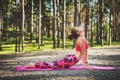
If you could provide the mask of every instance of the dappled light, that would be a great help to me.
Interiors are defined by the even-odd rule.
[[[78,79],[83,80],[108,80],[120,78],[119,74],[120,64],[120,55],[119,53],[120,49],[115,49],[110,48],[112,49],[100,49],[98,50],[94,49],[89,49],[89,64],[91,65],[108,66],[112,66],[118,69],[116,70],[107,71],[101,70],[68,70],[62,70],[44,71],[15,71],[15,68],[20,65],[24,65],[30,62],[45,61],[49,62],[54,61],[54,60],[63,58],[64,56],[68,54],[73,54],[71,53],[75,51],[73,50],[51,51],[49,54],[48,50],[46,53],[45,51],[41,53],[36,52],[36,55],[35,53],[31,54],[33,53],[24,54],[23,53],[14,55],[14,57],[7,55],[9,56],[0,56],[0,64],[3,66],[0,66],[0,73],[2,74],[1,76],[3,80],[6,79],[12,80],[17,78],[17,80],[22,79],[20,78],[27,80],[33,79],[40,80],[38,79],[46,80],[53,79],[57,80],[61,79],[64,80],[65,79],[80,80]],[[81,60],[80,62],[75,65],[81,65]],[[112,54],[108,52],[113,51],[113,54]],[[105,53],[105,55],[102,54]],[[24,55],[20,55],[22,54],[23,54]],[[103,52],[100,52],[101,51]],[[113,77],[110,77],[111,76]]]

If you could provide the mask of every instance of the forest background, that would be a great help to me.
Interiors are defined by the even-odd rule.
[[[89,42],[89,45],[92,47],[116,46],[120,46],[120,8],[119,10],[120,4],[120,0],[0,0],[0,54],[3,54],[13,52],[21,52],[36,51],[40,51],[52,49],[68,49],[73,48],[73,41],[69,40],[68,41],[68,36],[71,32],[71,28],[74,27],[78,26],[86,28],[85,29],[85,35]]]

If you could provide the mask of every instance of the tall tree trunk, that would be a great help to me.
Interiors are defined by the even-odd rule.
[[[120,18],[119,16],[118,27],[118,40],[120,43]]]
[[[65,47],[65,33],[66,21],[66,0],[63,0],[63,8],[64,12],[63,19],[63,29],[62,27],[63,31],[62,29],[63,33],[62,44],[62,46],[63,50]]]
[[[57,0],[57,47],[60,47],[60,11],[59,0]]]
[[[51,27],[51,17],[52,17],[51,12],[49,17],[48,21],[48,24],[46,25],[47,29],[47,37],[50,38],[51,37],[50,33],[51,29],[50,31]],[[49,0],[50,8],[50,13],[51,11],[52,13],[51,7],[52,9],[52,0]]]
[[[94,9],[93,11],[94,7],[94,1],[92,0],[92,4],[91,13],[91,48],[93,45],[93,32],[94,22],[93,17],[93,13]]]
[[[117,42],[118,41],[118,36],[120,36],[118,35],[118,31],[119,29],[118,29],[118,18],[119,16],[118,16],[118,11],[117,8],[115,7],[115,42]],[[116,3],[116,2],[115,2]],[[116,5],[116,4],[115,5]]]
[[[41,46],[45,45],[44,44],[43,42],[43,38],[45,31],[44,33],[46,26],[46,15],[45,14],[46,10],[45,1],[42,1],[42,5],[41,3],[42,9],[42,13],[41,11],[42,16],[42,20],[41,33]]]
[[[78,26],[82,25],[81,24],[81,16],[80,18],[81,14],[81,2],[82,1],[78,0]]]
[[[85,37],[88,38],[88,31],[89,19],[89,0],[86,0],[86,6],[85,4],[86,8],[86,12],[85,25]]]
[[[1,0],[0,1],[0,50],[2,50],[2,6],[3,4]]]
[[[34,30],[33,25],[33,3],[34,5],[33,1],[35,0],[31,0],[31,15],[30,28],[31,28],[30,31],[30,42],[32,42],[33,34],[33,28]]]
[[[80,0],[74,0],[74,27],[78,27],[80,24],[79,25],[80,17]],[[72,47],[74,48],[76,43],[76,38],[75,40],[74,38]]]
[[[19,45],[19,42],[17,42],[21,40],[18,40],[18,37],[19,37],[18,34],[19,36],[18,31],[19,33],[18,29],[19,23],[18,22],[19,18],[17,17],[21,17],[17,15],[21,13],[19,13],[20,9],[20,5],[19,7],[20,2],[17,2],[16,5],[16,11],[14,17],[18,19],[15,19],[15,26],[14,24],[15,28],[15,32],[16,30],[15,37],[16,41],[15,42],[15,52],[21,51],[19,49],[18,43]]]
[[[100,33],[99,26],[99,3],[97,1],[97,16],[96,29],[96,39],[97,43],[101,43],[98,41],[100,41],[99,36],[99,31]]]
[[[39,34],[38,30],[39,32],[38,28],[39,22],[39,2],[37,7],[38,9],[36,13],[37,17],[36,15],[36,43],[38,43],[38,38]]]
[[[103,45],[103,0],[100,0],[99,3],[99,19],[100,31],[100,43],[102,47]]]
[[[54,0],[53,9],[54,7],[53,18],[53,48],[56,48],[56,0]]]
[[[39,35],[38,36],[38,49],[40,49],[41,41],[41,0],[39,0],[39,19],[38,32]]]
[[[113,10],[112,15],[112,20],[113,18],[112,23],[112,41],[115,41],[115,32],[116,34],[115,29],[115,2],[116,1],[112,0],[112,12]]]
[[[79,11],[79,0],[74,0],[74,27],[77,27],[79,22],[78,19],[79,21],[79,15],[78,17]]]
[[[112,10],[111,6],[112,7],[111,3],[112,4],[111,2],[113,1],[110,1],[109,6],[110,10],[109,17],[109,38],[108,45],[111,46],[111,30],[112,24],[111,26],[112,20],[111,21],[112,16],[111,15],[112,11],[111,8]]]
[[[22,32],[22,47],[21,45],[22,49],[22,53],[24,50],[24,21],[25,17],[24,6],[24,0],[21,0],[21,3],[22,7],[21,5],[22,9],[22,22],[21,20],[22,24],[21,22]]]

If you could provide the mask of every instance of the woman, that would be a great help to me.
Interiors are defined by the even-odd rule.
[[[69,39],[71,39],[75,41],[75,48],[76,52],[75,56],[76,56],[78,60],[82,59],[83,66],[88,69],[93,69],[87,64],[88,62],[88,55],[87,51],[88,47],[88,43],[85,37],[84,30],[84,28],[80,27],[74,27],[71,32],[71,36],[70,34]]]
[[[71,32],[71,35],[69,35],[69,39],[76,39],[76,46],[75,44],[76,53],[71,55],[68,55],[64,58],[60,60],[52,62],[53,63],[42,62],[38,62],[34,64],[32,63],[30,63],[23,67],[27,68],[29,67],[44,68],[56,68],[54,69],[61,68],[69,68],[69,67],[74,65],[78,62],[79,62],[81,58],[82,60],[83,66],[88,69],[93,69],[87,64],[88,62],[88,57],[87,59],[88,54],[87,56],[88,43],[85,37],[84,36],[84,28],[80,27],[74,27]]]

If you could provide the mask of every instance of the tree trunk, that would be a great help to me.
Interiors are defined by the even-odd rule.
[[[89,0],[87,0],[86,3],[85,7],[86,5],[86,12],[85,25],[85,36],[87,40],[88,36],[88,31],[89,19]]]
[[[57,0],[57,47],[60,47],[60,11],[59,0]]]
[[[54,7],[53,18],[53,48],[56,48],[56,0],[54,0],[53,9]]]
[[[94,22],[93,17],[93,13],[94,9],[93,11],[94,7],[93,9],[94,2],[93,4],[94,1],[92,0],[92,4],[91,15],[91,48],[93,45],[93,32]]]
[[[39,19],[38,32],[39,35],[38,36],[38,49],[40,49],[41,43],[41,0],[39,0]]]
[[[64,12],[63,19],[63,29],[62,27],[63,31],[62,29],[63,33],[62,44],[62,46],[63,50],[65,47],[65,33],[66,21],[66,0],[63,0],[63,8]]]
[[[80,24],[79,25],[80,21],[80,0],[74,0],[74,27],[78,27]],[[76,38],[75,40],[74,38],[72,47],[74,48],[76,43]]]
[[[15,20],[15,26],[14,24],[15,28],[15,32],[16,30],[15,37],[16,41],[15,42],[15,52],[21,51],[19,50],[18,41],[21,41],[19,40],[18,39],[19,35],[18,37],[19,34],[17,33],[19,32],[18,29],[19,23],[18,22],[19,18],[17,17],[21,17],[17,15],[21,13],[19,13],[20,9],[19,6],[20,8],[19,3],[16,3],[16,11],[14,16]],[[17,18],[17,19],[16,20],[16,18]]]
[[[99,12],[98,14],[99,10],[99,3],[97,1],[97,16],[96,29],[96,42],[99,43],[100,43],[99,40],[100,42],[99,35]]]
[[[111,8],[112,10],[111,5],[112,7],[111,3],[112,4],[110,0],[109,6],[110,10],[109,17],[109,38],[108,45],[111,46],[111,26],[112,28],[111,22],[112,24],[111,15],[112,12]]]
[[[21,5],[22,9],[22,26],[21,24],[22,30],[22,53],[24,50],[24,21],[25,17],[24,6],[24,0],[21,0],[21,3],[22,7]]]
[[[43,37],[45,33],[46,24],[47,22],[46,21],[46,17],[45,13],[46,11],[46,7],[44,3],[46,2],[44,1],[43,0],[41,5],[42,7],[42,13],[41,11],[42,16],[42,20],[41,33],[41,46],[45,45],[44,44],[43,41]]]
[[[79,3],[79,0],[74,0],[74,27],[78,27],[79,20],[78,22],[79,18],[79,15],[78,17],[79,11],[79,5],[78,7]]]
[[[103,45],[103,0],[100,0],[99,3],[99,19],[100,31],[100,43],[102,47]]]
[[[0,0],[0,50],[2,50],[2,1]]]
[[[78,0],[78,26],[82,25],[81,24],[81,16],[80,18],[81,14],[81,2],[82,1]]]
[[[31,0],[31,15],[30,28],[31,28],[30,33],[30,42],[32,42],[33,36],[33,28],[34,30],[33,25],[33,3],[34,5],[33,1],[35,0]]]

